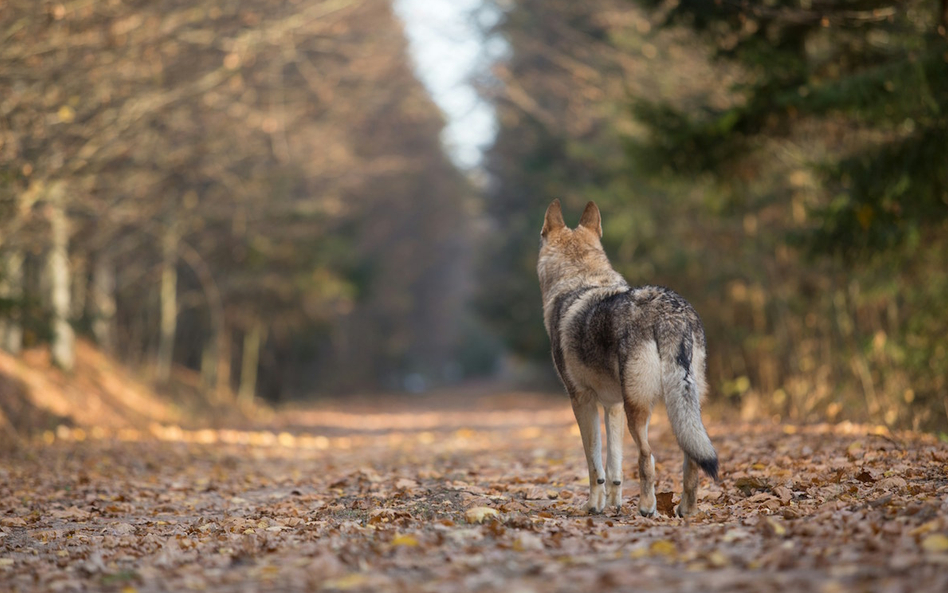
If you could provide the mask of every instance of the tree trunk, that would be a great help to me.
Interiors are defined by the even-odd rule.
[[[231,376],[231,354],[229,333],[224,323],[216,324],[210,340],[206,343],[202,351],[201,370],[202,383],[210,390],[209,398],[216,403],[226,403],[231,402],[230,380]]]
[[[177,278],[178,240],[176,227],[172,224],[167,229],[163,238],[163,253],[160,295],[160,327],[159,344],[156,365],[156,377],[159,382],[167,382],[170,376],[176,328],[177,310],[176,290]]]
[[[53,314],[52,327],[53,333],[51,350],[52,360],[54,364],[67,371],[73,369],[75,358],[75,335],[68,318],[70,311],[70,276],[68,256],[69,226],[64,206],[64,188],[62,183],[56,183],[49,190],[51,246],[48,258],[48,271],[50,286],[50,299]]]
[[[256,388],[260,348],[264,338],[265,330],[263,324],[260,320],[255,320],[250,329],[244,334],[243,353],[241,364],[241,376],[238,394],[238,402],[244,405],[252,404]]]
[[[227,398],[230,387],[230,343],[226,327],[223,303],[220,292],[209,268],[199,253],[182,240],[177,245],[181,257],[197,275],[205,294],[209,311],[212,338],[206,343],[202,353],[201,373],[205,386],[214,386],[214,398],[221,403]]]
[[[74,256],[70,258],[71,278],[71,310],[70,317],[73,319],[82,319],[86,310],[89,294],[88,262],[86,258],[82,258]]]
[[[23,296],[23,266],[24,258],[21,250],[3,250],[0,261],[0,298],[7,301],[5,309],[0,317],[0,348],[12,354],[19,354],[22,348],[22,342],[23,334],[20,309]]]
[[[216,389],[217,357],[217,338],[216,334],[212,334],[211,339],[206,342],[202,350],[201,365],[201,375],[202,385],[207,389]]]
[[[221,403],[231,400],[230,382],[231,376],[231,362],[230,337],[229,332],[225,323],[221,322],[218,329],[216,344],[217,363],[216,374],[216,400]]]
[[[103,251],[97,256],[92,273],[92,285],[90,299],[93,335],[100,349],[113,354],[115,350],[115,326],[116,304],[115,294],[116,286],[115,265],[110,255]]]

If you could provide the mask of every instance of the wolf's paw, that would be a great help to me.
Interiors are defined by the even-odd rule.
[[[683,497],[681,503],[675,507],[674,511],[676,516],[683,518],[693,513],[695,508],[695,504]]]
[[[652,517],[655,515],[657,506],[655,497],[653,496],[649,499],[644,498],[640,500],[639,509],[639,513],[644,517]]]
[[[675,515],[682,518],[692,514],[696,507],[696,496],[694,491],[690,492],[686,490],[682,494],[681,500],[678,506],[674,508]]]
[[[614,481],[607,486],[606,505],[618,509],[622,506],[622,496],[621,481]]]
[[[601,484],[596,484],[591,487],[589,499],[587,506],[588,514],[601,514],[606,505],[606,493],[604,488]]]

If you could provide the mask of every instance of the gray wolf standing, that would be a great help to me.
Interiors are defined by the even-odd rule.
[[[700,469],[717,480],[718,458],[700,417],[700,402],[707,389],[705,372],[706,350],[704,330],[695,309],[679,295],[668,289],[652,286],[633,288],[612,268],[599,240],[602,234],[600,212],[595,204],[589,201],[575,230],[566,227],[558,199],[548,207],[542,229],[538,273],[543,300],[544,323],[550,339],[555,367],[568,393],[579,428],[588,465],[590,490],[588,512],[601,513],[606,505],[621,507],[623,410],[631,433],[639,449],[640,514],[651,517],[656,511],[654,459],[646,436],[652,408],[658,399],[664,399],[671,427],[684,454],[683,491],[676,513],[683,517],[694,510]],[[603,470],[598,403],[604,406],[608,457]]]

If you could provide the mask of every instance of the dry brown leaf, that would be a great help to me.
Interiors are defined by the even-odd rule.
[[[891,476],[883,479],[877,483],[877,487],[886,490],[903,490],[907,485],[906,480],[898,476]]]
[[[944,534],[933,534],[927,536],[922,540],[921,547],[927,552],[939,553],[944,552],[948,552],[948,537]]]
[[[666,540],[656,540],[650,544],[649,549],[652,554],[672,558],[676,557],[678,552],[677,547],[672,541]]]
[[[656,500],[656,508],[658,513],[670,517],[674,516],[674,512],[675,504],[673,500],[674,496],[674,492],[659,492],[655,494]]]
[[[472,524],[483,523],[486,519],[499,516],[498,510],[488,507],[474,507],[465,511],[465,518],[468,523],[474,523]]]
[[[784,486],[776,486],[772,491],[775,496],[784,504],[788,503],[793,498],[793,494],[791,490]]]

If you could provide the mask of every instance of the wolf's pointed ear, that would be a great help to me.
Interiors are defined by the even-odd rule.
[[[588,229],[597,234],[597,236],[602,237],[601,217],[599,209],[593,201],[590,201],[586,206],[580,220],[579,225]]]
[[[563,217],[559,199],[555,199],[548,208],[545,215],[544,222],[541,232],[541,236],[546,236],[550,231],[565,227],[566,226]]]

